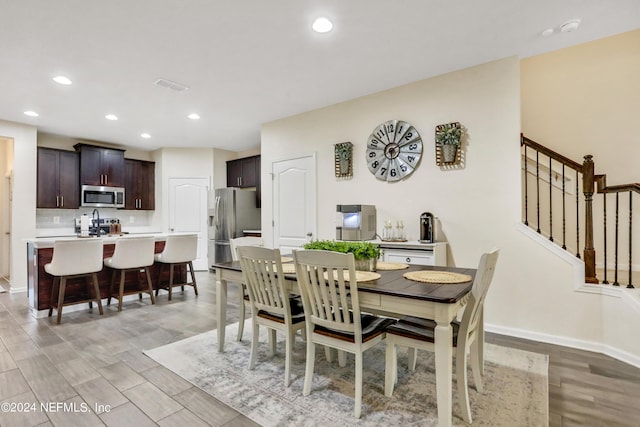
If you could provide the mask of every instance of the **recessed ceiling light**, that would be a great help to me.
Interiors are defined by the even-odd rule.
[[[114,121],[118,120],[118,117],[116,115],[112,114],[107,114],[105,117],[106,119]]]
[[[147,139],[151,138],[151,135],[147,133],[142,133],[140,136],[143,138]]]
[[[37,117],[40,115],[37,112],[33,111],[28,110],[30,111],[25,111],[24,114],[31,117]]]
[[[332,30],[333,26],[332,22],[328,19],[324,17],[319,17],[313,22],[312,26],[313,30],[319,33],[324,33],[328,32]]]
[[[71,85],[72,83],[72,82],[68,77],[64,76],[57,76],[52,79],[56,82],[63,85]]]
[[[542,33],[541,32],[542,36],[547,37],[553,34],[554,33],[554,29],[552,28],[547,28],[549,29],[545,29]]]
[[[559,27],[561,32],[572,32],[578,29],[579,25],[580,25],[581,21],[580,19],[573,19],[564,23]]]
[[[188,118],[192,120],[196,120],[200,119],[200,116],[196,113],[192,113],[188,115]]]

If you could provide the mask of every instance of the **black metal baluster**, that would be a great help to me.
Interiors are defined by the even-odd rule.
[[[553,195],[552,188],[552,159],[553,158],[549,157],[549,227],[550,225],[549,234],[549,239],[552,243],[553,241],[553,233],[552,220],[553,216],[552,211],[552,193]]]
[[[562,221],[562,225],[563,243],[562,248],[566,250],[566,206],[565,201],[566,191],[565,186],[566,188],[565,181],[565,166],[563,162],[562,169],[562,216],[563,220]]]
[[[576,243],[577,241],[576,249],[577,253],[576,254],[577,258],[581,259],[580,250],[580,246],[579,239],[580,241],[579,226],[579,174],[577,170],[576,171],[576,176],[575,180],[576,184]]]
[[[537,232],[539,233],[541,232],[540,225],[540,196],[539,183],[540,179],[539,172],[539,151],[536,151],[536,189],[537,195],[536,193],[537,209]]]
[[[604,280],[601,282],[604,284],[608,284],[607,275],[607,207],[606,202],[607,198],[607,194],[605,191],[603,194],[603,217],[604,233],[603,237],[604,251]]]
[[[525,225],[529,226],[528,219],[528,172],[527,145],[524,145],[524,174],[525,196]]]
[[[627,288],[633,288],[632,281],[632,198],[633,192],[629,190],[629,264],[628,269],[629,280]]]
[[[618,277],[618,243],[619,221],[619,194],[620,193],[616,192],[616,205],[615,228],[615,243],[614,262],[615,266],[614,273],[614,281],[613,286],[619,286]]]

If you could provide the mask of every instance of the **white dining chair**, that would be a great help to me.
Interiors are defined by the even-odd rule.
[[[472,421],[467,382],[467,354],[470,354],[471,364],[475,386],[478,392],[483,392],[482,377],[484,362],[483,347],[484,349],[483,306],[485,298],[493,277],[498,257],[499,250],[495,249],[482,255],[479,264],[472,287],[462,314],[461,322],[456,321],[452,322],[453,334],[453,342],[442,345],[452,345],[455,349],[457,388],[463,418],[468,424]],[[407,316],[386,328],[385,389],[385,396],[391,396],[397,380],[397,346],[404,346],[409,348],[409,370],[415,370],[417,348],[435,352],[434,338],[436,321]]]
[[[237,249],[241,246],[246,246],[263,247],[264,243],[262,237],[249,236],[244,237],[239,237],[234,239],[230,239],[230,249],[233,261],[238,261]],[[246,314],[246,308],[249,307],[249,299],[245,284],[241,283],[241,291],[239,297],[239,323],[238,328],[237,341],[241,341],[242,339]]]
[[[305,396],[310,394],[313,376],[315,357],[315,343],[336,349],[340,352],[347,352],[355,355],[355,392],[354,415],[360,419],[362,402],[363,353],[377,344],[384,338],[384,329],[395,320],[361,313],[358,294],[358,286],[355,280],[349,282],[347,278],[356,278],[355,262],[353,254],[316,250],[300,250],[293,253],[296,269],[297,279],[302,297],[306,321],[307,348],[305,378],[302,392]]]
[[[270,330],[270,355],[275,354],[276,340],[276,331],[282,331],[285,335],[285,374],[284,383],[287,388],[290,383],[290,378],[292,351],[295,338],[295,332],[305,327],[305,318],[301,300],[298,296],[290,295],[285,282],[279,249],[272,249],[248,246],[240,246],[237,250],[242,269],[243,277],[249,296],[253,332],[252,336],[249,369],[254,369],[256,361],[259,342],[259,326],[264,326]]]

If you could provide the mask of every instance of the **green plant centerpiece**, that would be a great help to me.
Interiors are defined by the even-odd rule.
[[[323,240],[316,240],[308,243],[304,245],[304,249],[333,251],[343,253],[353,253],[357,270],[368,271],[375,271],[377,259],[380,255],[380,249],[378,245],[370,242],[360,241],[345,241]]]
[[[435,131],[435,143],[439,146],[442,153],[443,161],[445,163],[455,163],[458,150],[461,143],[462,135],[462,128],[460,122],[453,122],[436,126]]]

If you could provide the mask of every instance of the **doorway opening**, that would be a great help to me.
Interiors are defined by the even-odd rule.
[[[5,290],[2,285],[10,283],[12,255],[11,252],[11,227],[13,168],[14,158],[13,154],[14,142],[12,138],[0,137],[0,293]]]

